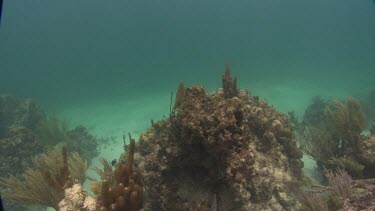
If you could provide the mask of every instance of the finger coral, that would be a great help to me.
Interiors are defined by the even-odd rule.
[[[140,210],[143,206],[143,188],[139,172],[134,169],[134,162],[135,140],[130,138],[130,145],[127,152],[127,157],[125,161],[119,161],[116,165],[114,172],[108,162],[103,159],[101,161],[104,165],[104,170],[95,169],[96,172],[98,172],[102,179],[102,182],[94,182],[94,185],[91,186],[98,195],[97,202],[98,211],[99,210],[103,211],[108,210],[129,211],[133,211]]]
[[[222,85],[224,97],[228,99],[234,97],[238,95],[237,83],[237,79],[236,77],[232,78],[230,75],[230,69],[228,64],[226,64],[226,66],[224,74],[222,76]]]

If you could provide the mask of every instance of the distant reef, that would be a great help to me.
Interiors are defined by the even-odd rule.
[[[156,122],[151,119],[151,127],[141,134],[137,142],[129,135],[128,145],[124,134],[124,151],[117,160],[109,162],[103,158],[99,159],[103,167],[93,166],[92,170],[99,175],[98,179],[89,177],[85,174],[88,160],[97,153],[95,138],[82,126],[69,130],[65,123],[52,116],[46,117],[39,105],[32,101],[5,96],[0,100],[1,140],[4,144],[0,158],[0,162],[14,162],[2,169],[2,177],[8,173],[18,175],[0,179],[0,184],[4,189],[3,195],[7,201],[23,204],[36,204],[53,207],[61,211],[75,210],[88,211],[197,211],[302,210],[317,211],[340,210],[374,210],[375,194],[374,168],[375,142],[375,127],[366,135],[361,134],[367,127],[366,119],[359,102],[353,98],[348,98],[346,102],[338,101],[327,102],[317,97],[308,108],[301,123],[292,111],[287,115],[277,111],[265,101],[247,91],[237,87],[237,78],[231,76],[228,64],[222,77],[222,87],[209,94],[202,85],[187,87],[181,81],[175,95],[171,94],[169,115]],[[325,179],[323,184],[311,184],[303,174],[302,150],[317,162],[317,170],[322,172]],[[68,143],[60,148],[53,148],[33,159],[33,167],[25,170],[21,165],[28,166],[27,160],[30,156],[38,154],[46,148],[61,142]],[[82,185],[86,178],[90,180],[91,196],[83,189]],[[297,147],[296,139],[300,140],[301,147]],[[24,177],[18,177],[21,171]]]
[[[89,133],[85,127],[79,126],[69,129],[67,123],[59,120],[53,115],[47,116],[43,109],[35,100],[29,99],[22,99],[7,95],[0,95],[0,173],[0,177],[7,177],[11,175],[21,179],[23,173],[32,165],[32,159],[37,157],[44,152],[58,144],[63,143],[68,145],[70,151],[79,153],[84,159],[89,161],[94,157],[98,155],[98,146],[97,139]],[[27,208],[7,208],[7,210],[13,209],[18,210]],[[0,185],[0,189],[4,189],[4,185]]]

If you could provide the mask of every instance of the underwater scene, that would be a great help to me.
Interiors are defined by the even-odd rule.
[[[48,1],[44,0],[22,1],[0,0],[0,182],[1,210],[10,211],[261,211],[338,211],[375,210],[375,1],[371,0],[200,0],[114,0],[110,1],[88,0]]]

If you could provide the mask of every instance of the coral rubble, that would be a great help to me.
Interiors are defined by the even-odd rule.
[[[209,210],[214,208],[218,210],[262,210],[266,208],[276,210],[294,210],[298,205],[287,190],[296,185],[301,178],[302,154],[292,137],[292,130],[288,117],[284,114],[276,111],[264,101],[259,101],[259,97],[253,97],[244,90],[236,89],[236,79],[231,79],[228,65],[223,78],[223,88],[212,94],[207,94],[203,86],[195,86],[188,88],[179,88],[180,96],[175,105],[178,109],[169,118],[154,123],[152,127],[141,135],[135,156],[135,165],[143,176],[145,210]]]

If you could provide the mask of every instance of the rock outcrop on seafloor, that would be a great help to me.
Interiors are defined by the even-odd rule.
[[[72,187],[65,189],[65,198],[58,204],[59,208],[58,210],[61,211],[96,211],[96,203],[95,199],[89,196],[88,196],[87,192],[83,190],[83,188],[81,184],[74,184]]]
[[[217,210],[221,211],[240,210],[295,210],[298,204],[290,193],[290,189],[296,186],[302,176],[301,170],[303,165],[301,161],[302,153],[296,146],[296,142],[292,138],[292,129],[288,118],[285,114],[278,112],[265,101],[261,101],[244,90],[236,89],[236,79],[231,79],[228,65],[223,78],[223,88],[209,95],[201,85],[188,88],[181,84],[176,97],[176,103],[170,117],[154,123],[152,127],[142,134],[137,145],[134,164],[139,170],[143,177],[144,197],[144,210]]]

